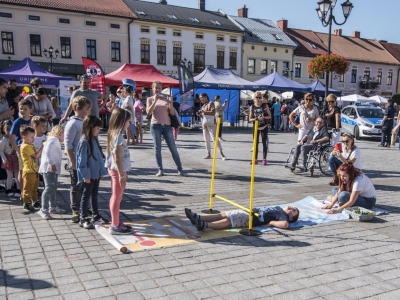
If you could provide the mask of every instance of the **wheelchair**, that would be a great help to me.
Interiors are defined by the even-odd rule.
[[[320,144],[315,144],[312,150],[308,153],[307,157],[306,168],[306,172],[310,171],[312,177],[317,166],[323,174],[327,176],[333,176],[329,166],[328,159],[330,155],[334,148],[330,145],[330,141]],[[295,151],[295,147],[292,147],[288,155],[287,160],[285,167],[288,168],[287,164],[293,161]],[[294,173],[294,168],[290,170]],[[296,167],[300,166],[298,162]]]

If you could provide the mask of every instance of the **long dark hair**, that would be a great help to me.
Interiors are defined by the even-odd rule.
[[[96,127],[101,127],[102,123],[100,119],[95,116],[91,115],[91,116],[86,117],[83,122],[82,131],[82,136],[83,134],[86,138],[89,144],[90,153],[89,158],[92,157],[96,160],[98,159],[93,155],[93,143],[97,143],[96,144],[102,154],[102,151],[98,141],[93,135],[93,129]]]
[[[348,184],[344,184],[339,175],[339,190],[344,191],[352,192],[353,185],[355,178],[363,174],[362,172],[354,167],[353,163],[349,162],[345,163],[343,163],[339,168],[338,170],[346,173],[349,175],[349,179],[347,183]]]

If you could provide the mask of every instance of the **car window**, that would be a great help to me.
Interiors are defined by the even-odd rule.
[[[349,114],[350,115],[356,116],[356,112],[354,108],[351,108]]]
[[[344,108],[342,111],[343,114],[348,115],[349,109],[348,108]]]
[[[383,118],[384,114],[381,109],[377,108],[357,108],[358,114],[361,116],[359,117],[368,118]]]

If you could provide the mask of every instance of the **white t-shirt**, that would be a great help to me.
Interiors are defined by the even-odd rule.
[[[369,198],[376,197],[376,191],[371,181],[365,174],[361,174],[361,175],[355,178],[353,185],[353,191],[360,191],[360,196],[365,198]]]
[[[114,153],[116,149],[117,146],[121,146],[123,147],[121,160],[122,166],[124,172],[127,172],[131,170],[131,162],[129,150],[127,146],[126,142],[122,135],[119,135],[115,142],[111,145],[110,146],[111,153],[107,155],[105,163],[105,167],[109,169],[111,169],[115,171],[118,171],[116,163],[114,159]]]
[[[319,118],[319,113],[317,107],[313,106],[312,110],[308,110],[302,105],[295,108],[293,112],[297,115],[299,115],[299,121],[302,126],[302,130],[303,129],[307,131],[311,130],[314,126],[314,121],[308,122],[306,122],[306,118],[312,119],[315,120],[318,116]]]
[[[44,141],[45,143],[47,139],[47,136],[45,135],[43,135],[40,137],[35,136],[34,139],[33,145],[36,152],[38,152],[42,146]],[[40,157],[38,160],[39,166],[41,162],[41,161]]]
[[[362,169],[361,162],[361,154],[360,149],[356,146],[355,146],[353,151],[349,150],[347,153],[345,148],[346,144],[344,143],[342,143],[342,151],[343,156],[349,160],[356,158],[355,162],[353,163],[354,167],[360,170]],[[350,153],[351,151],[351,153],[350,157],[348,157]]]

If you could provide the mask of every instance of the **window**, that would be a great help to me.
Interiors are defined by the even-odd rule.
[[[195,36],[197,40],[198,39],[203,39],[204,36],[203,33],[196,32]]]
[[[177,17],[176,16],[172,14],[168,14],[167,16],[171,19],[177,20]]]
[[[289,62],[285,61],[283,63],[282,70],[284,71],[289,69]]]
[[[339,75],[339,82],[344,82],[344,74],[340,74],[342,75]]]
[[[182,48],[180,47],[173,47],[173,65],[179,65],[181,60],[182,54]]]
[[[12,13],[0,12],[0,17],[5,18],[12,18]]]
[[[261,74],[267,74],[267,65],[268,61],[266,60],[261,60]]]
[[[194,22],[198,22],[200,21],[196,18],[190,17],[190,20]]]
[[[231,50],[229,60],[229,68],[232,69],[236,70],[237,68],[237,52],[232,52]]]
[[[157,34],[161,35],[165,35],[166,33],[166,29],[164,28],[157,28]]]
[[[230,37],[230,42],[236,43],[237,41],[237,37]]]
[[[141,63],[145,63],[149,64],[150,62],[150,45],[148,44],[141,44]]]
[[[221,25],[218,21],[214,20],[211,20],[212,24],[215,25]]]
[[[150,32],[150,28],[147,26],[141,26],[141,32],[144,33],[149,33]]]
[[[325,75],[325,73],[321,73],[323,74],[320,74],[320,79],[324,79]]]
[[[255,59],[248,59],[248,73],[251,74],[255,74]]]
[[[110,26],[110,28],[116,29],[120,29],[120,24],[111,23]]]
[[[194,71],[195,73],[199,73],[203,71],[204,70],[205,62],[205,49],[194,49]]]
[[[317,49],[317,48],[314,43],[310,42],[306,42],[310,45],[311,48],[316,49]]]
[[[224,41],[224,36],[222,35],[217,35],[217,41]]]
[[[30,34],[30,42],[31,56],[41,56],[41,36],[39,35],[34,34]]]
[[[157,48],[157,64],[162,65],[166,65],[166,46],[162,46],[158,45]]]
[[[273,37],[277,40],[282,40],[281,37],[276,34],[272,34]]]
[[[59,18],[59,23],[64,24],[70,24],[70,19],[64,18]]]
[[[87,58],[96,60],[96,40],[94,40],[88,39],[87,41],[86,39],[87,56]]]
[[[96,22],[94,21],[86,21],[86,26],[96,26]]]
[[[71,58],[71,41],[70,37],[60,37],[61,53],[61,58]]]
[[[40,21],[40,16],[32,15],[30,15],[28,16],[29,20],[36,21]]]
[[[14,54],[13,41],[13,33],[11,32],[3,32],[2,30],[1,34],[2,42],[2,53],[5,54]]]
[[[295,63],[295,77],[296,77],[300,78],[301,76],[301,63]]]
[[[181,30],[173,30],[173,36],[181,36]]]
[[[120,42],[111,42],[111,61],[121,62],[121,55]]]
[[[143,16],[147,14],[143,11],[137,11],[135,12],[139,15],[142,15]]]
[[[356,83],[357,75],[357,69],[352,69],[351,74],[351,83]]]
[[[224,68],[224,55],[225,51],[217,51],[217,68]]]
[[[364,70],[364,77],[368,77],[369,79],[370,75],[370,70]]]
[[[271,61],[271,67],[270,72],[271,74],[277,71],[277,61]]]
[[[378,71],[377,74],[377,83],[380,84],[382,83],[382,71]]]
[[[388,72],[387,83],[388,86],[392,85],[393,73],[394,72]]]

